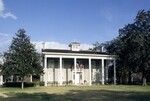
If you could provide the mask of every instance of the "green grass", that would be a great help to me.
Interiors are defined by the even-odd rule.
[[[0,101],[150,101],[150,86],[135,86],[119,85],[113,86],[115,85],[109,85],[105,86],[99,85],[101,86],[75,86],[57,87],[40,87],[26,88],[23,90],[22,90],[18,88],[0,88]]]

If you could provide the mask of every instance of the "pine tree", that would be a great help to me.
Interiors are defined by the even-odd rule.
[[[24,29],[20,29],[16,35],[16,37],[14,37],[8,51],[6,52],[4,52],[4,64],[2,70],[3,75],[8,76],[17,76],[21,78],[21,87],[23,90],[24,86],[24,81],[26,76],[33,75],[39,75],[43,73],[43,69],[41,65],[40,64],[40,57],[38,53],[37,54],[33,44],[30,41],[30,37],[29,37],[25,34],[25,30]]]

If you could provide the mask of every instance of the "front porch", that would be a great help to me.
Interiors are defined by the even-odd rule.
[[[113,58],[94,58],[88,57],[90,58],[84,57],[69,57],[63,56],[65,57],[51,56],[45,55],[44,58],[44,71],[46,73],[42,76],[41,77],[41,81],[43,81],[45,82],[45,86],[54,85],[92,85],[103,84],[101,85],[108,84],[110,80],[108,73],[110,66],[111,63],[111,68],[113,68],[113,77],[110,78],[113,78],[113,83],[116,84],[116,66],[115,59]]]

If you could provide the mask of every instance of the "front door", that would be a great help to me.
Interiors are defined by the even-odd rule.
[[[82,72],[76,72],[76,82],[75,79],[75,73],[73,73],[73,81],[75,84],[75,81],[77,85],[82,84]]]
[[[76,82],[77,84],[81,84],[82,82],[82,73],[78,72],[76,74]]]

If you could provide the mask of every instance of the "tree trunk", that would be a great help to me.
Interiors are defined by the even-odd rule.
[[[22,80],[21,85],[21,89],[24,89],[24,82]]]
[[[145,86],[147,85],[146,80],[146,76],[144,70],[142,73],[142,85]]]
[[[128,80],[128,84],[131,85],[131,71],[129,70]]]
[[[143,79],[143,84],[141,85],[146,86],[147,85],[146,81],[146,77],[141,78]]]
[[[24,78],[22,78],[21,81],[22,81],[21,84],[21,89],[24,89]]]
[[[120,75],[118,78],[118,82],[120,85]]]

